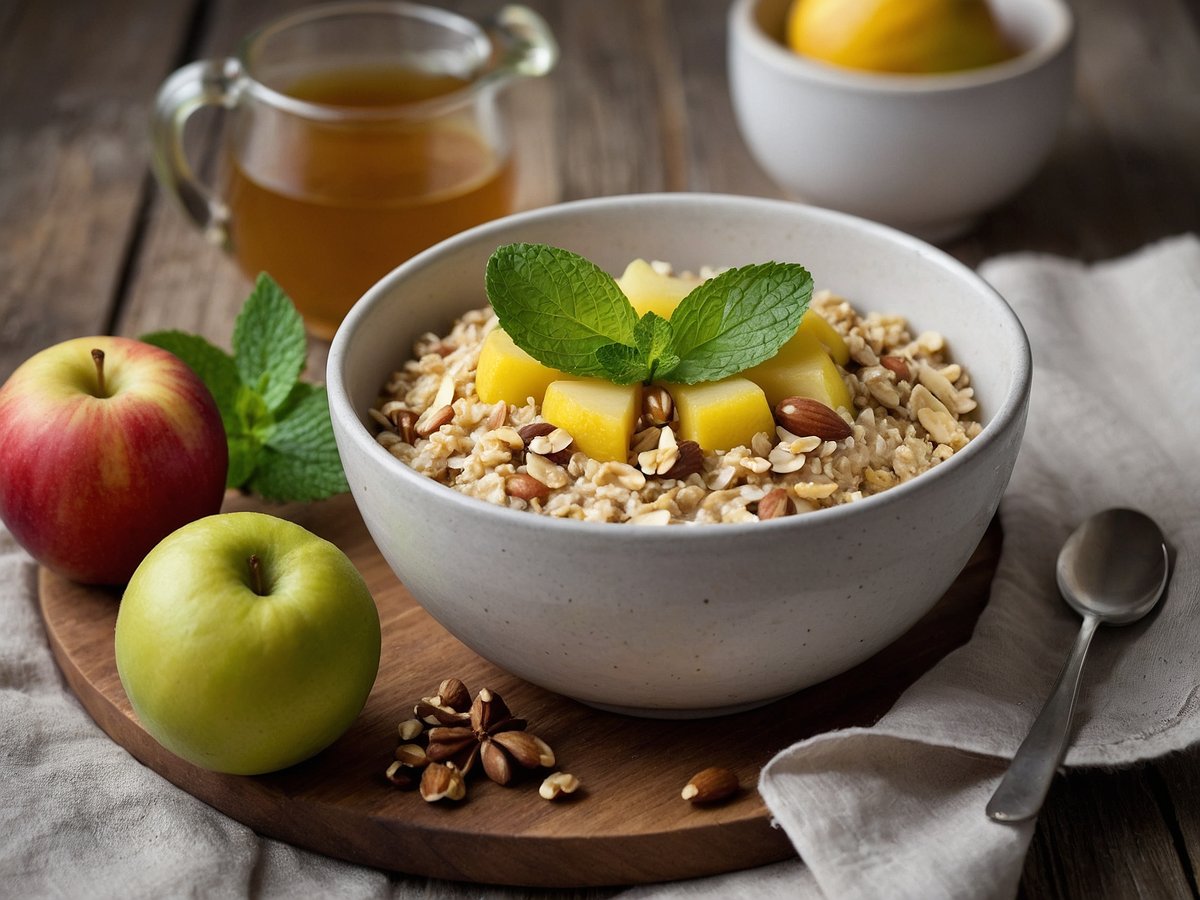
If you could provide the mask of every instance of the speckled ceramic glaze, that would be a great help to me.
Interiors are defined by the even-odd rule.
[[[928,610],[963,568],[991,518],[1010,475],[1023,431],[1031,375],[1028,344],[1020,324],[1004,301],[969,269],[915,238],[857,218],[782,201],[702,194],[662,194],[587,200],[520,214],[466,232],[421,254],[386,276],[356,305],[335,336],[329,357],[328,386],[334,427],[352,493],[378,546],[396,573],[432,616],[484,658],[531,682],[596,706],[648,716],[703,716],[767,702],[847,670],[896,639]],[[484,264],[496,246],[513,241],[547,242],[583,254],[614,273],[635,257],[671,260],[678,268],[791,260],[808,266],[818,287],[835,288],[862,310],[894,311],[909,317],[914,332],[933,328],[945,334],[954,357],[969,367],[986,427],[966,449],[914,481],[847,506],[760,523],[656,527],[563,521],[501,508],[460,494],[409,469],[374,442],[367,412],[388,374],[408,357],[413,340],[426,331],[445,332],[456,314],[484,304]]]
[[[739,129],[756,159],[777,184],[801,199],[891,224],[930,239],[943,239],[963,230],[981,213],[1009,198],[1032,178],[1051,149],[1071,97],[1073,65],[1073,19],[1064,0],[1010,0],[991,4],[1003,28],[1025,52],[1010,61],[980,69],[933,75],[902,75],[859,71],[829,65],[791,53],[781,41],[790,0],[736,0],[729,13],[729,79]]]

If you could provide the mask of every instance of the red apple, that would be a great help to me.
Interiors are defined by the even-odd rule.
[[[224,492],[228,460],[226,437],[215,402],[202,381],[176,356],[153,346],[127,338],[99,336],[70,340],[41,351],[19,367],[0,390],[0,517],[21,545],[42,564],[61,575],[90,584],[125,584],[141,560],[162,538],[184,524],[219,511]]]

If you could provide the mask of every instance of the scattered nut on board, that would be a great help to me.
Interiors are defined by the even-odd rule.
[[[580,787],[580,781],[576,776],[565,772],[555,772],[544,780],[539,789],[539,795],[545,800],[553,800],[561,795],[574,793]]]
[[[730,770],[719,767],[710,767],[692,776],[681,792],[682,798],[698,804],[714,803],[727,799],[737,793],[739,786],[736,775]]]

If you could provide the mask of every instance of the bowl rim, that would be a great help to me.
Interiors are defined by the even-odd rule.
[[[898,94],[923,96],[960,91],[1010,81],[1041,68],[1070,50],[1074,43],[1076,30],[1075,17],[1065,0],[1038,0],[1054,17],[1052,30],[1035,46],[1008,60],[974,69],[953,72],[922,74],[874,72],[843,67],[802,56],[789,50],[760,28],[753,13],[763,0],[735,0],[728,13],[728,25],[731,44],[739,41],[761,61],[788,76],[806,79],[840,89],[869,94]]]
[[[327,358],[326,380],[330,411],[336,433],[340,423],[344,437],[369,458],[377,459],[410,488],[426,495],[432,503],[448,504],[463,514],[493,521],[498,527],[587,535],[590,540],[623,540],[634,534],[639,542],[677,541],[685,533],[689,542],[725,542],[752,534],[782,535],[781,530],[804,532],[827,527],[843,520],[879,514],[906,501],[916,491],[927,491],[977,459],[1021,422],[1032,382],[1032,351],[1022,323],[1004,298],[974,270],[937,248],[903,231],[853,215],[787,200],[714,193],[666,192],[610,196],[570,201],[510,215],[463,231],[410,258],[377,281],[355,304],[337,330]],[[717,523],[679,527],[582,521],[530,514],[465,495],[409,467],[382,448],[359,417],[348,396],[345,373],[350,360],[349,348],[379,302],[386,298],[407,275],[462,247],[532,222],[608,208],[652,206],[664,203],[745,210],[788,210],[826,222],[850,226],[906,247],[923,259],[972,284],[1012,326],[1020,354],[1013,362],[1012,383],[979,435],[949,459],[909,481],[854,502],[763,522]],[[378,374],[382,385],[387,372]]]

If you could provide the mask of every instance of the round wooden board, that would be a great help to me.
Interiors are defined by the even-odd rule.
[[[834,728],[872,724],[890,707],[900,692],[950,650],[966,641],[985,602],[1002,539],[995,522],[957,582],[926,617],[892,646],[848,673],[758,710],[717,719],[694,721],[653,721],[608,714],[536,688],[492,666],[459,643],[420,608],[380,558],[348,495],[324,503],[270,508],[340,545],[359,566],[378,604],[383,628],[383,657],[376,684],[360,717],[346,735],[312,760],[282,772],[256,777],[227,776],[199,769],[164,750],[139,726],[119,681],[114,662],[113,633],[120,592],[77,585],[43,570],[40,574],[40,602],[52,649],[71,687],[100,726],[137,759],[193,795],[262,834],[341,859],[390,870],[456,880],[532,886],[597,886],[673,880],[753,867],[795,854],[783,831],[771,827],[769,814],[755,788],[760,769],[777,751],[802,738]],[[396,723],[411,716],[413,702],[450,675],[461,677],[472,691],[491,687],[556,750],[560,768],[578,775],[585,786],[564,803],[540,800],[535,776],[506,789],[473,776],[466,801],[456,805],[425,803],[416,792],[396,790],[382,777],[398,742]],[[710,765],[723,765],[737,772],[743,789],[732,801],[712,808],[696,808],[678,796],[690,775]],[[254,501],[231,496],[225,510],[256,508]]]

